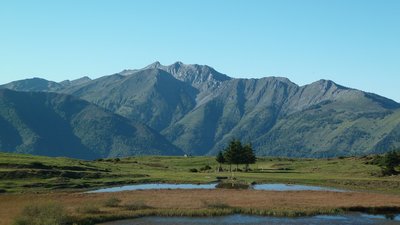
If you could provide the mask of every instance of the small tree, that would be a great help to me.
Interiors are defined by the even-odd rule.
[[[222,164],[226,163],[225,162],[225,159],[222,151],[220,151],[217,156],[216,159],[216,160],[219,164],[218,171],[222,171]]]
[[[231,166],[232,164],[236,164],[238,170],[238,165],[242,163],[241,155],[242,151],[243,148],[241,142],[238,140],[235,139],[231,140],[228,146],[225,150],[224,155],[224,157],[227,163],[229,163],[230,167],[230,172],[231,170]]]
[[[247,144],[243,147],[242,154],[242,158],[243,162],[245,165],[245,170],[247,173],[249,166],[249,164],[253,164],[255,163],[257,159],[255,154],[254,152],[251,144]]]

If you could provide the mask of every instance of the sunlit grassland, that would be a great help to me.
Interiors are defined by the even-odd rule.
[[[229,165],[223,165],[224,172],[215,172],[218,165],[214,157],[173,157],[151,156],[132,157],[116,159],[107,159],[92,161],[87,161],[65,158],[53,158],[18,154],[0,153],[0,189],[7,192],[40,192],[52,190],[59,190],[72,191],[88,189],[105,186],[116,186],[125,184],[158,182],[175,183],[203,183],[216,182],[218,177],[234,177],[239,180],[251,183],[285,183],[308,184],[337,187],[355,190],[400,194],[400,176],[393,176],[383,177],[379,176],[380,168],[375,165],[369,164],[371,157],[356,158],[310,159],[274,158],[265,157],[259,158],[256,164],[250,166],[251,172],[229,172]],[[200,171],[204,165],[209,165],[212,169]],[[201,172],[189,172],[194,168]],[[243,165],[239,165],[239,169],[243,169]],[[236,164],[231,166],[236,169]]]

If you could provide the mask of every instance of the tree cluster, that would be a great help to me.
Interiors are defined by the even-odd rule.
[[[395,175],[399,173],[396,169],[396,167],[400,166],[400,152],[398,151],[390,151],[385,154],[381,160],[380,165],[382,169],[382,174],[385,175]]]
[[[257,160],[251,144],[247,144],[243,145],[242,144],[239,140],[233,139],[229,144],[224,150],[219,152],[216,158],[216,160],[220,165],[219,167],[221,171],[221,164],[225,164],[226,163],[230,165],[230,172],[231,170],[231,164],[236,165],[236,169],[238,170],[239,163],[240,164],[244,164],[245,166],[245,170],[248,171],[249,165],[250,164],[254,164]]]
[[[396,175],[400,173],[400,172],[395,169],[400,166],[400,150],[393,150],[388,152],[383,155],[375,155],[375,156],[371,162],[371,164],[377,165],[382,168],[381,169],[381,175],[385,176]]]

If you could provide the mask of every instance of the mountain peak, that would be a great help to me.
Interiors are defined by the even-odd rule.
[[[334,81],[325,79],[321,79],[315,82],[313,83],[326,84],[336,84]]]
[[[155,68],[163,65],[158,61],[156,61],[150,65]]]
[[[317,86],[322,87],[326,89],[332,88],[332,87],[336,89],[351,89],[344,86],[338,84],[331,80],[323,79],[321,79],[317,81],[310,84],[308,85],[311,86]]]
[[[293,83],[289,78],[277,76],[271,76],[262,78],[261,79],[273,80],[281,82],[286,83],[297,85],[298,84]]]
[[[176,62],[170,65],[171,66],[179,66],[186,65],[184,63],[180,61],[176,61]]]
[[[76,79],[72,80],[65,80],[59,83],[62,85],[68,86],[69,85],[79,85],[84,84],[88,82],[92,81],[92,79],[90,77],[86,76]]]
[[[230,77],[224,74],[220,73],[211,67],[206,65],[190,64],[184,64],[183,62],[179,61],[167,66],[162,65],[161,63],[157,61],[143,68],[142,70],[151,69],[159,69],[167,72],[174,76],[177,79],[191,84],[196,87],[203,86],[203,85],[208,87],[214,86],[218,86],[217,83],[232,79]],[[204,82],[208,83],[204,85]]]
[[[155,62],[143,68],[144,69],[150,69],[159,68],[163,66],[159,61],[155,61]]]

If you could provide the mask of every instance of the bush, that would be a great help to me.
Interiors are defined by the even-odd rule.
[[[34,204],[26,206],[22,211],[20,215],[15,219],[14,224],[17,225],[67,225],[72,224],[72,220],[65,211],[64,207],[56,203],[44,203],[40,204]]]
[[[400,153],[399,153],[395,151],[389,151],[379,160],[381,169],[382,169],[382,174],[383,176],[396,175],[399,173],[396,169],[396,167],[400,165]]]
[[[28,165],[32,168],[37,169],[49,169],[50,167],[43,164],[44,163],[38,162],[34,161],[36,162],[32,162]]]
[[[209,165],[205,165],[205,166],[200,168],[200,171],[206,171],[212,169]]]
[[[130,202],[132,203],[128,203],[124,205],[124,208],[128,210],[137,210],[150,209],[154,207],[149,206],[143,202]]]
[[[115,197],[111,197],[104,202],[104,206],[109,207],[118,207],[121,201],[121,200]]]
[[[195,168],[193,168],[189,169],[190,172],[197,173],[199,171]]]
[[[397,174],[398,173],[394,170],[390,168],[386,167],[382,167],[381,169],[381,173],[377,175],[384,176],[389,176]]]
[[[250,187],[250,185],[246,183],[236,182],[231,181],[227,182],[221,182],[216,185],[216,188],[231,189],[249,189]]]

